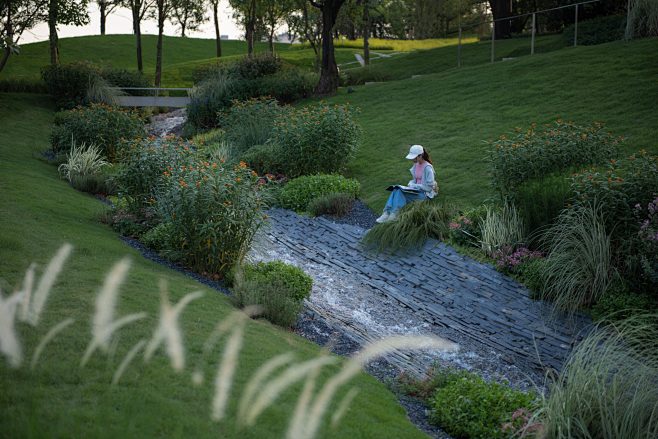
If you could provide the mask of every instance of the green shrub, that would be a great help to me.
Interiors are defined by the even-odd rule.
[[[225,131],[226,139],[232,144],[237,154],[245,152],[253,146],[265,144],[268,140],[272,131],[275,121],[281,116],[285,117],[286,107],[279,106],[276,100],[269,98],[255,98],[245,101],[234,101],[229,109],[219,114],[219,124]]]
[[[613,261],[617,269],[621,271],[625,279],[632,282],[633,289],[655,288],[655,284],[647,280],[644,260],[652,257],[651,246],[646,246],[647,240],[642,237],[641,227],[646,217],[638,218],[634,207],[649,205],[658,192],[658,156],[652,156],[643,151],[624,160],[611,160],[606,167],[593,168],[573,176],[572,187],[575,195],[574,206],[585,206],[593,200],[600,204],[606,231],[611,235]]]
[[[592,316],[593,320],[598,321],[604,320],[608,322],[616,322],[624,320],[635,315],[643,314],[656,309],[656,303],[647,295],[631,292],[626,282],[621,279],[617,279],[611,283],[600,299],[596,302],[592,308]]]
[[[518,210],[524,222],[527,232],[531,233],[546,227],[553,223],[567,204],[573,197],[570,178],[559,174],[554,174],[547,176],[525,181],[518,186],[514,199],[514,203]]]
[[[545,260],[544,258],[533,258],[526,261],[517,267],[516,273],[521,282],[529,289],[532,297],[537,299],[541,297],[541,293],[543,288],[544,280],[543,276]]]
[[[571,123],[558,120],[554,124],[537,129],[534,124],[525,132],[519,129],[509,137],[505,135],[491,144],[490,153],[492,184],[503,196],[514,195],[519,184],[527,180],[541,177],[561,171],[585,165],[603,163],[617,156],[617,145],[620,140],[605,132],[601,123],[595,123],[588,128]]]
[[[554,305],[557,309],[573,312],[584,306],[589,306],[600,298],[607,289],[613,273],[610,238],[605,229],[602,212],[600,205],[580,207],[563,211],[554,225],[548,229],[544,238],[548,248],[548,254],[545,260],[542,274],[544,281],[542,296],[546,299],[554,301]]]
[[[468,209],[463,212],[458,216],[453,218],[449,224],[450,234],[450,238],[455,244],[460,245],[473,246],[480,247],[481,235],[481,225],[487,214],[487,205],[482,205],[477,207]]]
[[[312,200],[324,195],[336,193],[344,193],[356,198],[360,189],[360,185],[356,179],[348,179],[339,175],[313,175],[300,177],[290,181],[282,190],[279,199],[281,207],[298,211],[305,211]]]
[[[137,212],[153,204],[155,191],[162,183],[163,178],[168,177],[182,168],[191,166],[194,161],[194,153],[188,144],[179,139],[166,138],[162,139],[149,138],[144,140],[137,140],[123,144],[120,151],[120,165],[115,177],[116,184],[122,198],[125,199],[131,212]]]
[[[438,200],[427,200],[417,202],[407,203],[399,212],[396,220],[377,225],[369,230],[362,240],[365,245],[377,251],[383,251],[391,253],[419,248],[430,238],[443,240],[448,236],[450,219],[454,216],[456,209],[450,205]]]
[[[141,236],[140,241],[146,246],[160,252],[166,252],[176,248],[179,240],[175,236],[176,231],[173,225],[165,222],[166,223],[159,223]]]
[[[589,20],[578,22],[578,30],[577,41],[578,45],[595,45],[623,39],[626,25],[626,15],[613,15],[594,18]],[[568,25],[564,30],[562,34],[566,44],[572,47],[574,40],[574,25]]]
[[[124,88],[126,87],[131,88],[147,88],[153,86],[147,77],[138,71],[130,71],[125,69],[111,68],[107,67],[100,70],[100,75],[110,86]],[[145,91],[135,90],[124,90],[124,92],[130,95],[143,95]]]
[[[137,114],[101,104],[93,104],[87,107],[81,107],[71,110],[59,112],[55,115],[54,126],[50,138],[51,146],[54,152],[68,151],[72,141],[80,144],[84,143],[88,145],[93,144],[100,148],[104,156],[111,161],[116,160],[117,148],[122,140],[134,139],[145,135],[144,125]]]
[[[234,62],[221,62],[221,61],[217,63],[206,64],[202,64],[195,67],[192,73],[192,78],[194,85],[198,85],[206,80],[215,76],[219,74],[227,74],[231,76]]]
[[[185,264],[196,271],[222,276],[232,267],[241,261],[248,250],[254,235],[263,222],[262,208],[265,202],[256,184],[256,176],[243,164],[232,167],[217,163],[201,162],[188,166],[181,166],[168,171],[163,175],[162,182],[156,190],[155,206],[161,220],[171,224],[173,234],[179,241],[176,250],[180,251]]]
[[[69,109],[88,103],[87,96],[88,88],[94,79],[100,77],[100,72],[99,68],[91,63],[83,61],[58,65],[50,65],[41,69],[41,75],[48,89],[48,93],[52,95],[56,103],[59,108]]]
[[[513,204],[507,203],[499,210],[491,206],[487,206],[486,215],[480,224],[481,248],[488,256],[493,257],[496,253],[505,248],[512,250],[525,241],[525,228],[522,220]]]
[[[293,109],[284,117],[277,120],[273,129],[270,142],[280,147],[281,160],[285,167],[285,173],[289,178],[319,173],[331,173],[340,171],[349,161],[357,150],[361,130],[352,117],[351,110],[346,106],[321,104],[297,109]]]
[[[252,147],[245,153],[241,156],[241,160],[247,163],[252,170],[256,171],[259,175],[272,174],[280,174],[284,172],[285,168],[281,159],[280,148],[275,145],[269,144],[257,145]]]
[[[230,108],[233,99],[243,99],[249,96],[236,96],[236,92],[238,85],[238,81],[226,73],[219,72],[194,87],[190,93],[190,102],[187,107],[187,122],[196,129],[208,129],[217,126],[217,114],[222,111]]]
[[[289,104],[310,96],[312,93],[318,81],[317,73],[304,72],[296,68],[289,68],[271,75],[262,77],[253,84],[254,91],[252,96],[270,96],[280,102]]]
[[[443,386],[439,387],[431,401],[431,408],[430,421],[434,424],[441,426],[445,431],[455,437],[476,439],[486,439],[505,438],[509,436],[502,430],[503,424],[511,422],[513,413],[519,409],[532,409],[535,405],[536,395],[519,391],[495,382],[488,383],[475,374],[463,371],[457,372],[446,372]]]
[[[268,53],[261,53],[250,56],[246,56],[239,59],[235,64],[233,70],[237,76],[243,79],[254,79],[274,74],[280,70],[282,66],[280,58],[275,55]]]
[[[559,377],[549,384],[548,396],[541,413],[545,429],[545,437],[560,439],[581,438],[658,438],[658,423],[656,419],[658,407],[658,393],[655,386],[658,381],[658,351],[656,343],[658,339],[658,314],[639,316],[613,325],[601,326],[592,331],[572,352]]]
[[[246,265],[241,273],[236,276],[235,283],[233,290],[235,303],[239,307],[258,305],[262,307],[261,315],[271,322],[280,326],[288,328],[295,324],[303,307],[303,300],[309,298],[313,283],[312,278],[307,275],[300,269],[294,266],[286,264],[280,261],[274,261],[265,263],[261,262],[254,265]]]
[[[628,16],[628,24],[626,28],[625,37],[629,40],[633,38],[658,36],[658,4],[653,0],[634,0],[628,4],[630,10]]]
[[[350,212],[354,203],[354,197],[352,194],[336,193],[319,197],[311,201],[308,206],[308,211],[314,216],[327,215],[331,215],[340,217],[344,216]]]
[[[379,66],[365,66],[363,67],[355,68],[343,71],[341,74],[342,85],[346,86],[357,85],[362,85],[368,82],[384,82],[391,79],[391,75]]]
[[[9,92],[32,93],[48,93],[48,89],[46,85],[41,81],[37,81],[28,79],[18,78],[13,78],[9,79],[0,79],[0,92]]]

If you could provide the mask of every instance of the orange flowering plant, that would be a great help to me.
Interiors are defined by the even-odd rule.
[[[156,189],[155,206],[156,211],[163,223],[168,224],[170,232],[177,247],[175,251],[179,254],[183,262],[194,270],[223,276],[236,262],[241,261],[248,250],[254,235],[264,220],[262,212],[265,200],[257,184],[257,178],[243,161],[233,167],[226,164],[206,161],[196,161],[190,164],[178,166],[164,173],[161,183]]]
[[[515,132],[501,136],[498,140],[490,142],[489,157],[493,187],[503,195],[513,195],[520,184],[528,180],[578,167],[603,163],[618,156],[617,145],[623,140],[605,131],[602,123],[596,122],[589,126],[582,126],[559,119],[554,123],[539,127],[534,123],[527,129],[516,128]]]

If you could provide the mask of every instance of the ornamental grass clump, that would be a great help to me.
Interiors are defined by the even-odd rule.
[[[599,203],[594,205],[566,210],[562,213],[555,224],[548,230],[544,236],[548,254],[542,266],[542,275],[544,282],[542,298],[553,301],[555,308],[563,311],[574,312],[584,306],[589,306],[603,296],[610,283],[613,273],[611,243],[603,221],[603,212]]]
[[[377,225],[369,230],[362,240],[365,246],[379,252],[394,253],[398,251],[408,251],[422,246],[430,238],[442,240],[449,236],[450,230],[449,225],[450,221],[454,216],[457,210],[450,204],[436,200],[423,201],[410,203],[404,206],[399,212],[396,220]]]
[[[514,195],[519,184],[527,180],[541,177],[571,168],[603,163],[617,157],[617,146],[621,140],[606,132],[602,123],[596,122],[590,126],[582,126],[558,119],[554,124],[538,127],[535,123],[528,129],[524,131],[519,128],[511,135],[503,135],[497,140],[492,142],[489,155],[493,187],[504,196]]]
[[[222,276],[232,267],[241,261],[249,248],[254,235],[265,219],[261,210],[265,204],[265,200],[257,185],[257,176],[243,163],[233,166],[228,166],[222,163],[213,163],[203,161],[165,171],[160,185],[156,190],[154,207],[162,221],[169,224],[173,234],[178,241],[176,250],[180,252],[183,262],[196,271]]]
[[[110,164],[104,159],[99,147],[92,145],[87,146],[84,142],[78,147],[74,141],[67,156],[67,161],[59,166],[58,170],[61,176],[70,182],[72,186],[79,190],[86,191],[92,186],[96,187],[95,179],[102,178],[101,173],[103,169]]]
[[[658,393],[656,389],[658,378],[658,314],[644,314],[613,325],[598,326],[574,349],[561,373],[549,386],[549,396],[544,402],[540,417],[545,426],[545,437],[560,439],[575,438],[591,438],[614,439],[620,438],[639,439],[658,437]]]
[[[523,242],[525,238],[525,229],[523,221],[513,204],[507,203],[499,210],[488,205],[486,215],[480,224],[481,248],[489,257],[495,257],[496,253],[506,248],[512,250]]]

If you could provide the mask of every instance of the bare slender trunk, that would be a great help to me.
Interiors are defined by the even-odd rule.
[[[52,65],[58,65],[59,63],[58,36],[57,31],[58,9],[58,4],[57,0],[50,0],[49,3],[48,24],[49,28],[49,36],[50,56]]]
[[[273,41],[275,28],[274,27],[274,23],[272,23],[272,26],[270,30],[268,41],[269,45],[268,43],[269,50],[271,54],[274,54],[274,50]]]
[[[132,4],[133,24],[133,28],[136,39],[136,53],[138,72],[143,73],[142,47],[141,40],[141,31],[140,4],[137,0],[133,0]]]
[[[251,0],[250,4],[249,15],[246,25],[246,30],[247,48],[248,56],[252,56],[254,52],[254,41],[256,14],[255,8],[256,6],[256,0]]]
[[[106,31],[106,8],[107,6],[104,0],[99,2],[100,16],[100,31],[101,35],[105,35]]]
[[[216,42],[216,55],[218,58],[222,56],[221,45],[221,38],[219,26],[218,11],[218,6],[219,0],[215,0],[213,3],[213,15],[215,28]]]
[[[155,86],[159,88],[161,84],[162,66],[162,57],[163,35],[165,18],[164,3],[165,0],[158,0],[158,35],[157,46],[156,59],[155,82]]]
[[[369,6],[369,0],[364,0],[363,21],[364,30],[363,28],[364,49],[364,61],[365,65],[370,65],[370,56],[369,43],[370,29]]]

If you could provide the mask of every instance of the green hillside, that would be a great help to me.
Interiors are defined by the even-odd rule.
[[[528,127],[532,122],[547,123],[560,117],[584,124],[602,120],[612,132],[627,137],[624,148],[629,153],[643,148],[658,153],[658,113],[656,107],[658,92],[658,38],[629,42],[618,42],[595,46],[571,48],[508,61],[450,70],[417,78],[357,87],[351,95],[343,91],[329,101],[335,103],[350,103],[360,110],[357,117],[363,128],[364,136],[362,147],[348,171],[362,182],[362,197],[370,206],[378,210],[383,207],[387,194],[384,188],[391,183],[408,181],[410,163],[403,159],[410,143],[424,144],[432,154],[442,195],[462,206],[479,204],[492,194],[487,173],[486,146],[483,141],[495,138],[518,127]],[[418,57],[416,64],[419,73],[429,71],[434,59],[420,57],[433,51],[406,55]]]
[[[50,259],[64,242],[73,243],[74,250],[55,284],[38,327],[16,323],[25,358],[21,369],[11,369],[3,355],[0,364],[0,437],[42,437],[145,438],[149,437],[214,438],[250,438],[283,437],[302,385],[283,393],[252,427],[239,430],[236,424],[237,405],[248,380],[265,361],[282,353],[292,351],[299,362],[319,354],[317,346],[289,332],[260,321],[248,322],[224,423],[210,421],[210,408],[214,392],[214,376],[226,343],[224,338],[208,359],[205,385],[192,386],[191,372],[200,360],[204,343],[215,325],[233,310],[227,297],[166,268],[144,259],[98,219],[105,206],[93,197],[76,191],[58,177],[57,168],[41,160],[41,152],[48,148],[48,138],[54,114],[53,106],[46,96],[31,94],[0,94],[0,192],[0,284],[4,297],[21,284],[25,271],[33,261],[39,264],[37,271],[39,276]],[[361,374],[350,384],[358,389],[358,395],[336,429],[330,428],[328,419],[322,424],[323,438],[366,438],[377,437],[420,438],[425,436],[411,424],[391,392],[369,375]],[[161,347],[149,364],[145,364],[140,354],[129,366],[118,385],[110,385],[114,373],[129,349],[141,339],[149,339],[158,323],[160,302],[158,279],[168,281],[171,301],[176,302],[185,294],[198,290],[206,292],[204,297],[191,303],[183,312],[180,319],[185,341],[187,365],[182,373],[174,373]],[[132,261],[132,267],[120,291],[118,316],[145,311],[148,317],[120,329],[116,344],[109,355],[95,353],[85,368],[80,368],[80,360],[91,338],[90,331],[96,295],[112,265],[127,254]],[[55,325],[68,318],[76,321],[48,344],[34,370],[29,365],[33,352],[46,333]],[[321,382],[337,371],[337,366],[323,369]],[[335,413],[338,399],[346,395],[346,388],[338,394],[328,413]]]
[[[60,54],[62,63],[84,60],[117,68],[136,70],[135,36],[131,35],[99,35],[60,39]],[[163,87],[192,86],[192,72],[197,65],[217,62],[215,56],[215,40],[209,39],[171,37],[165,36],[163,43]],[[48,41],[21,45],[21,54],[10,58],[5,68],[0,74],[0,79],[17,79],[40,80],[40,68],[50,63]],[[314,61],[314,54],[312,49],[280,43],[275,43],[275,50],[283,59],[304,68],[312,68]],[[157,35],[142,35],[144,69],[146,75],[153,76],[155,69]],[[222,59],[246,55],[247,49],[246,42],[234,40],[222,40]],[[338,63],[354,61],[354,55],[359,49],[339,48],[336,53]],[[263,52],[267,50],[267,43],[256,43],[256,52]]]

